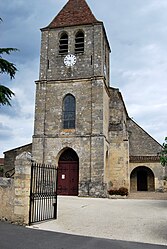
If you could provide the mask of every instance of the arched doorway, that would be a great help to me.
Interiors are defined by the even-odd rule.
[[[76,153],[73,149],[68,148],[62,153],[59,159],[58,168],[58,195],[63,195],[78,196],[78,192],[79,174],[79,159]]]
[[[154,174],[151,169],[145,166],[140,166],[136,168],[132,171],[130,178],[131,190],[132,191],[153,191],[155,190],[154,175]]]

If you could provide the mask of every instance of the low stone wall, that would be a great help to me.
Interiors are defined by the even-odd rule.
[[[14,179],[12,179],[0,177],[0,211],[0,219],[2,220],[6,220],[13,221],[14,219]]]
[[[31,166],[31,159],[30,155],[26,152],[24,152],[16,158],[15,165],[15,172],[14,179],[8,178],[0,178],[0,219],[3,220],[8,220],[8,221],[24,225],[25,224],[26,226],[29,222],[29,208],[30,192],[30,188]]]

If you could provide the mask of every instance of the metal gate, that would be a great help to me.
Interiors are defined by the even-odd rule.
[[[51,219],[56,219],[57,217],[57,170],[55,166],[42,164],[33,163],[31,169],[31,178],[30,199],[30,208],[29,221],[29,225],[33,223]]]

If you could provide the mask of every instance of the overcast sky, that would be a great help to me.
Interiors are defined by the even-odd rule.
[[[111,58],[111,80],[110,85],[114,87],[119,88],[123,96],[129,116],[133,118],[137,123],[159,142],[162,143],[167,135],[167,33],[167,0],[86,0],[97,19],[103,21],[107,32],[109,42],[112,49]],[[38,80],[39,70],[40,42],[40,28],[47,26],[68,0],[0,0],[0,17],[4,20],[0,25],[0,47],[15,47],[21,50],[5,58],[15,63],[19,71],[18,71],[14,80],[10,81],[8,77],[0,77],[0,84],[4,83],[12,89],[16,95],[12,102],[12,107],[0,107],[0,156],[3,156],[3,152],[11,149],[31,142],[33,133],[34,117],[35,85],[34,81]]]

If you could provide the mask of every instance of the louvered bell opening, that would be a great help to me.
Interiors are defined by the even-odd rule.
[[[82,32],[80,32],[76,34],[75,41],[75,51],[76,55],[78,53],[84,53],[84,33]]]
[[[59,54],[64,55],[62,54],[67,54],[68,52],[68,35],[67,34],[63,34],[62,36],[61,34],[61,37],[59,41]]]

